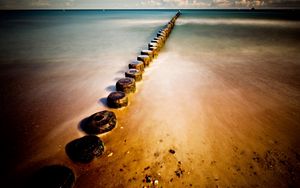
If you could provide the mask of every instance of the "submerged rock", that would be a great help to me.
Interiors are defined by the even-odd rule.
[[[43,167],[33,174],[29,181],[25,187],[28,188],[72,188],[74,184],[75,178],[75,176],[73,172],[70,168],[60,165],[54,165],[50,166],[47,166]]]
[[[116,87],[117,91],[121,91],[127,93],[134,93],[136,89],[136,87],[135,80],[132,78],[123,78],[119,80],[118,80],[116,84]]]
[[[99,137],[92,135],[88,136],[83,137],[72,141],[66,145],[66,152],[70,159],[74,161],[74,162],[87,163],[91,162],[94,158],[94,157],[98,157],[101,156],[104,151],[104,144]]]
[[[107,105],[112,108],[119,108],[124,107],[128,105],[128,99],[127,95],[123,92],[119,91],[114,92],[110,93],[108,97],[107,98]]]
[[[101,134],[112,130],[115,126],[117,121],[116,116],[114,113],[115,112],[108,111],[104,110],[106,111],[101,111],[94,114],[87,118],[86,122],[82,125],[82,129],[88,134]]]

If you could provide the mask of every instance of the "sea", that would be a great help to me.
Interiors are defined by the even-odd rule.
[[[1,11],[0,56],[2,62],[23,61],[36,61],[42,63],[49,60],[56,61],[62,58],[70,63],[77,61],[96,61],[99,63],[104,63],[108,62],[115,56],[121,56],[124,62],[136,57],[133,56],[142,48],[144,48],[149,40],[154,37],[156,33],[161,27],[167,23],[177,10],[83,10],[35,10],[31,11]],[[176,31],[177,35],[182,35],[182,41],[178,41],[188,52],[194,43],[201,44],[208,42],[204,49],[210,50],[213,44],[219,43],[223,44],[232,43],[244,45],[244,41],[249,45],[258,42],[268,44],[273,41],[276,41],[275,37],[280,38],[291,45],[288,40],[294,40],[297,36],[299,25],[299,11],[295,10],[261,10],[257,11],[241,10],[183,10],[181,18],[177,24]],[[185,44],[190,42],[190,46]],[[192,44],[190,40],[194,41]],[[229,45],[230,48],[234,47]]]

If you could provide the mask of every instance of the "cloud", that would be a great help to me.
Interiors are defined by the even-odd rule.
[[[211,4],[211,7],[223,7],[227,8],[228,7],[232,7],[232,6],[234,2],[229,0],[213,0]]]
[[[141,5],[142,5],[146,8],[200,8],[209,7],[210,3],[209,0],[143,0],[145,1],[141,1]]]
[[[147,1],[142,1],[143,5],[145,6],[158,7],[162,5],[162,2],[161,1],[153,0],[145,0]]]
[[[210,3],[202,1],[193,0],[191,3],[192,6],[195,7],[207,7],[211,4]]]
[[[75,6],[75,2],[76,0],[34,0],[12,0],[8,1],[4,0],[0,0],[0,9],[26,9],[45,8],[64,8],[73,7]]]
[[[234,7],[263,7],[265,4],[265,0],[235,0],[234,3]]]
[[[48,0],[35,0],[30,2],[30,6],[37,7],[49,7],[50,5],[50,4]]]
[[[265,2],[264,6],[280,7],[295,7],[300,8],[300,0],[265,0]]]
[[[167,4],[171,3],[177,6],[187,6],[189,4],[188,0],[163,0],[164,3]]]

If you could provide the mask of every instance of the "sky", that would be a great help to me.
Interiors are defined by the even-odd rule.
[[[0,0],[0,9],[66,9],[117,9],[124,9],[129,8],[133,9],[137,8],[173,8],[177,9],[192,8],[248,8],[252,7],[261,8],[300,8],[300,0]]]

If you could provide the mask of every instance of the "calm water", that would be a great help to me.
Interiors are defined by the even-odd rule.
[[[136,108],[117,112],[118,116],[128,129],[125,135],[142,139],[151,146],[154,138],[158,140],[170,130],[173,140],[163,142],[180,147],[183,142],[186,153],[198,147],[200,154],[207,146],[207,151],[223,152],[222,144],[241,143],[241,147],[266,150],[269,140],[257,140],[256,137],[278,139],[285,140],[277,149],[295,148],[296,152],[300,152],[297,125],[299,118],[300,84],[300,25],[299,12],[269,11],[183,11],[166,45],[151,67],[147,70],[131,105]],[[25,174],[31,167],[52,163],[62,163],[77,168],[77,176],[84,171],[70,162],[64,153],[64,144],[84,134],[78,129],[78,123],[84,118],[99,110],[106,108],[102,101],[114,88],[115,81],[124,76],[128,62],[135,59],[140,50],[146,47],[157,31],[174,15],[176,11],[27,11],[25,12],[1,12],[0,25],[0,121],[2,134],[1,147],[5,150],[6,166],[1,169],[9,178],[18,179],[19,174]],[[228,157],[224,159],[223,169],[227,169],[226,164],[235,161]],[[105,136],[108,141],[107,148],[118,143]],[[248,137],[249,127],[255,127],[252,138]],[[123,138],[124,134],[118,129],[113,133]],[[150,127],[159,123],[162,131]],[[232,149],[228,149],[223,151],[230,157]],[[211,143],[211,148],[207,145],[198,145],[203,142]],[[129,130],[130,126],[134,127],[140,132]],[[120,147],[121,151],[127,152],[127,147]],[[133,133],[147,133],[145,137]],[[131,141],[138,148],[145,147]],[[204,177],[206,172],[200,173],[199,169],[199,177]],[[240,127],[236,133],[232,132],[233,128]],[[235,176],[229,176],[228,181],[234,180]],[[284,125],[292,131],[283,130]],[[241,178],[240,185],[246,185]],[[184,128],[191,126],[193,130]],[[198,180],[196,175],[193,180]]]
[[[1,62],[6,61],[37,61],[41,63],[46,60],[54,60],[63,59],[71,63],[74,59],[85,61],[89,60],[98,62],[100,61],[104,62],[113,56],[121,56],[127,60],[133,57],[151,38],[161,25],[166,23],[169,18],[174,14],[174,11],[28,11],[24,12],[1,12],[0,29],[0,56]],[[179,21],[177,29],[182,35],[189,31],[189,37],[196,43],[211,40],[217,41],[228,39],[224,42],[238,41],[242,44],[246,43],[255,43],[255,41],[270,42],[275,41],[275,37],[282,38],[285,42],[289,42],[297,36],[297,32],[299,28],[298,13],[293,12],[287,13],[281,12],[277,13],[272,11],[264,12],[230,11],[183,11],[183,15]],[[190,47],[195,47],[185,43],[184,46],[188,52]]]
[[[0,41],[1,47],[0,51],[1,55],[0,59],[17,60],[36,60],[41,61],[50,59],[54,60],[61,59],[65,59],[71,61],[74,59],[93,59],[99,61],[105,61],[106,57],[117,56],[128,58],[137,52],[139,48],[143,47],[159,27],[165,23],[173,14],[173,12],[160,12],[154,13],[149,11],[141,12],[111,11],[68,11],[64,12],[60,11],[41,11],[37,12],[21,12],[8,14],[1,21],[1,37]]]

